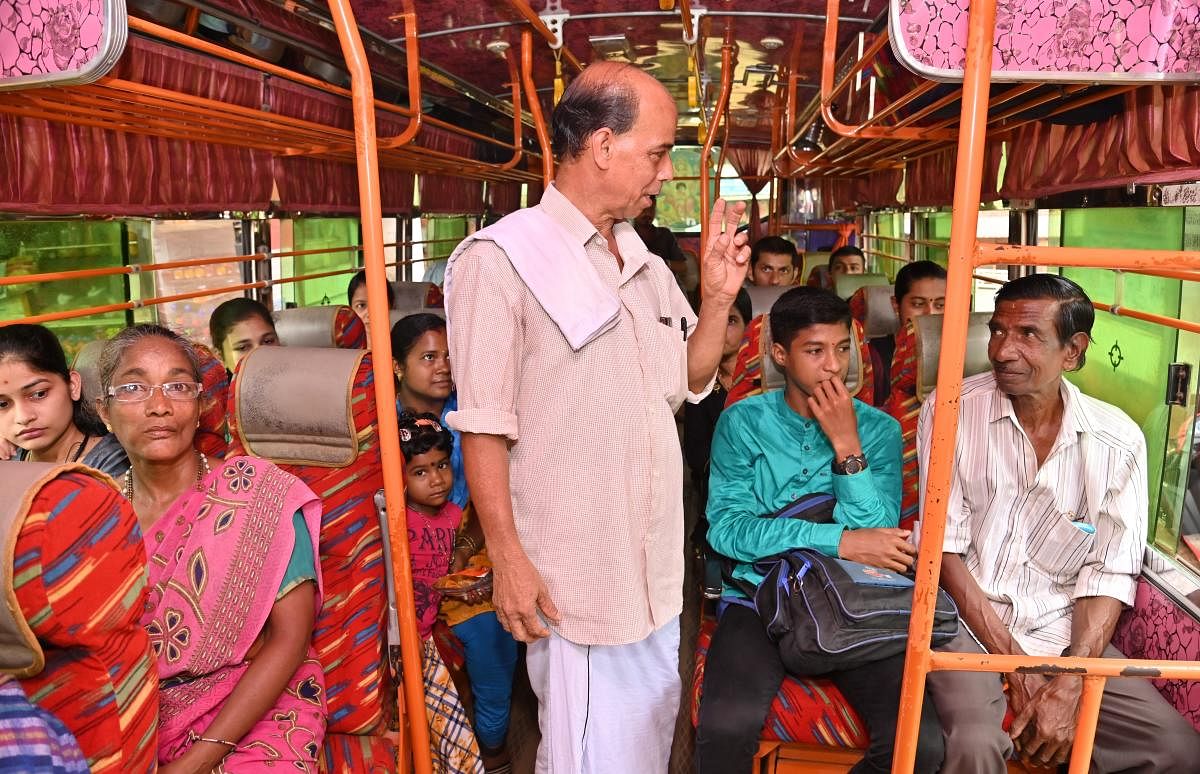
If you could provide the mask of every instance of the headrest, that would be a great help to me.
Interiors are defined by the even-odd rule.
[[[324,467],[343,467],[354,461],[358,454],[358,441],[351,402],[353,382],[366,351],[334,348],[258,347],[239,363],[232,385],[232,405],[236,415],[237,440],[248,455],[263,457],[275,463]]]
[[[0,574],[3,578],[4,605],[0,605],[0,673],[23,677],[33,676],[41,672],[46,664],[42,648],[23,614],[15,593],[13,572],[14,552],[18,537],[35,498],[45,485],[64,472],[75,470],[82,471],[112,485],[108,478],[81,465],[25,462],[0,462],[0,490],[6,494],[0,501]]]
[[[922,401],[936,388],[942,333],[943,315],[925,315],[913,318],[915,331],[916,381],[916,397]],[[990,335],[988,325],[991,313],[971,313],[968,323],[967,340],[963,378],[991,370],[991,365],[986,351]]]
[[[289,347],[321,347],[362,348],[366,346],[365,329],[357,315],[347,306],[325,305],[321,306],[286,309],[274,314],[276,332],[282,344]]]
[[[886,276],[882,274],[860,274],[856,275],[841,275],[835,278],[834,291],[840,298],[847,299],[861,287],[889,284]]]
[[[101,396],[101,380],[99,372],[99,359],[104,347],[107,342],[103,340],[94,340],[86,343],[80,348],[75,357],[72,368],[80,374],[82,386],[82,399],[90,405],[94,405],[95,399]]]
[[[421,308],[419,309],[394,309],[389,312],[389,318],[390,328],[395,326],[398,321],[407,316],[418,313],[429,313],[445,319],[445,310],[442,308]]]
[[[762,368],[763,392],[785,388],[785,376],[771,355],[773,340],[771,333],[770,318],[769,314],[763,315],[761,336],[762,346]],[[849,366],[845,384],[848,391],[852,396],[857,395],[863,384],[863,364],[861,354],[862,348],[856,325],[851,325],[851,342]]]
[[[894,294],[894,285],[869,285],[862,288],[865,304],[865,313],[863,318],[864,334],[867,339],[894,335],[899,327],[899,317],[892,303]]]
[[[801,282],[806,283],[818,267],[823,267],[827,269],[831,253],[831,251],[805,251],[803,254],[803,269],[804,275]]]
[[[752,317],[768,314],[776,300],[793,286],[775,286],[769,287],[747,286],[746,290],[751,300],[752,312]]]
[[[419,282],[397,281],[392,283],[395,296],[394,308],[398,310],[405,310],[440,309],[444,304],[440,286],[430,282]]]

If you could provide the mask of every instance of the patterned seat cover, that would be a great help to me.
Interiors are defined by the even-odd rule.
[[[41,674],[19,680],[30,700],[59,719],[75,737],[93,773],[138,774],[155,770],[157,759],[158,690],[149,639],[139,621],[146,601],[146,556],[134,511],[107,476],[82,466],[69,466],[33,493],[14,551],[13,586],[20,607],[47,657]]]
[[[868,742],[867,728],[830,680],[823,678],[798,678],[787,676],[784,681],[769,710],[763,732],[762,739],[856,749],[865,748]],[[716,623],[706,619],[701,626],[693,675],[692,718],[693,727],[697,724],[707,654]]]
[[[372,497],[383,486],[370,353],[363,353],[352,382],[349,397],[358,447],[357,458],[346,467],[322,467],[271,460],[306,483],[322,499],[323,509],[319,551],[326,600],[314,628],[314,643],[326,675],[329,718],[325,746],[325,770],[333,772],[387,771],[394,769],[395,751],[387,735],[394,711],[384,658],[386,592],[384,578],[381,531]],[[232,439],[229,454],[254,454],[243,446],[238,429],[237,395],[241,370],[231,385],[228,414]]]

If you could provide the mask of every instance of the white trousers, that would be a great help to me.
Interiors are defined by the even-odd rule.
[[[639,642],[616,646],[589,646],[572,643],[554,633],[528,646],[526,661],[531,685],[538,698],[541,737],[536,766],[536,774],[663,774],[667,771],[681,689],[678,656],[680,634],[678,616]]]

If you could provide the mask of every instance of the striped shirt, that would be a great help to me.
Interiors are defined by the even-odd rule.
[[[1038,467],[1035,450],[1015,415],[1011,400],[997,388],[991,372],[964,379],[952,485],[948,502],[944,552],[962,554],[966,566],[1023,649],[1031,655],[1059,655],[1070,643],[1073,600],[1104,595],[1132,605],[1147,534],[1146,446],[1139,428],[1119,409],[1083,394],[1065,379],[1060,384],[1064,407],[1060,431],[1042,466]],[[917,438],[921,480],[921,506],[923,514],[935,395],[926,400],[920,415]]]
[[[673,414],[685,401],[703,399],[687,392],[686,347],[680,326],[681,317],[690,331],[697,321],[664,261],[650,253],[630,225],[618,222],[613,232],[624,263],[621,268],[593,224],[553,186],[547,187],[538,206],[572,239],[585,246],[586,257],[622,303],[617,323],[575,352],[495,242],[474,241],[457,260],[447,305],[450,349],[459,403],[446,421],[460,432],[505,436],[510,442],[510,481],[514,523],[523,548],[542,576],[562,617],[556,633],[577,644],[616,645],[640,641],[681,613],[683,561],[682,455]]]

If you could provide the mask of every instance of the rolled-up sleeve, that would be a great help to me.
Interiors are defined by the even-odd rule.
[[[1134,604],[1137,578],[1140,573],[1147,536],[1146,514],[1148,509],[1145,442],[1138,436],[1134,447],[1108,481],[1095,516],[1095,536],[1092,547],[1076,579],[1073,598],[1104,596],[1114,598],[1127,605]]]
[[[520,311],[524,286],[503,251],[491,241],[475,241],[455,261],[453,279],[446,301],[450,357],[458,399],[458,409],[446,415],[448,424],[458,432],[503,436],[514,441],[519,437],[519,419],[516,408],[519,363],[523,340]]]

